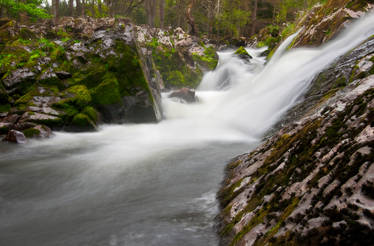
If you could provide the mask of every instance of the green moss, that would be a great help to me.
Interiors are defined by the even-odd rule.
[[[55,61],[64,61],[66,58],[66,53],[63,47],[59,46],[55,48],[54,48],[50,54],[50,58]]]
[[[165,84],[166,88],[175,88],[188,87],[195,88],[199,83],[201,79],[203,74],[200,69],[193,69],[188,66],[182,59],[183,54],[179,53],[177,50],[166,47],[161,48],[159,47],[153,50],[152,55],[157,68],[160,72]],[[215,62],[211,56],[213,55],[212,48],[206,48],[205,52],[208,52],[203,56],[199,56],[195,53],[192,57],[194,61],[203,65],[203,66],[213,68]]]
[[[86,86],[82,85],[77,85],[67,89],[65,92],[66,95],[71,96],[73,97],[71,98],[69,98],[68,101],[72,102],[76,105],[81,108],[83,108],[92,101],[91,95]]]
[[[121,102],[121,96],[120,94],[118,81],[116,77],[112,74],[108,73],[108,74],[104,76],[104,81],[97,86],[92,91],[93,102],[98,105],[107,105],[119,103]]]
[[[16,105],[21,104],[29,104],[30,102],[33,98],[35,96],[39,95],[38,91],[37,91],[36,87],[33,87],[29,88],[29,91],[17,100],[16,101],[15,103]]]
[[[250,56],[246,50],[243,46],[240,46],[235,52],[236,55],[239,55]]]
[[[184,85],[185,83],[185,78],[181,71],[170,71],[168,74],[167,81],[171,84],[176,86],[180,85]]]
[[[11,105],[9,104],[0,104],[0,113],[7,112],[11,109]]]
[[[264,237],[259,240],[256,241],[254,245],[256,246],[265,245],[269,243],[270,241],[278,231],[279,229],[285,221],[294,210],[298,204],[300,200],[300,199],[296,197],[294,198],[293,198],[289,204],[282,212],[283,212],[281,216],[277,219],[277,224],[267,232],[264,236]]]
[[[90,89],[95,87],[99,85],[103,80],[103,78],[108,71],[108,66],[106,62],[104,61],[99,61],[99,63],[95,63],[91,66],[85,71],[77,71],[77,72],[73,74],[73,79],[74,79],[76,83],[81,83],[85,85]]]
[[[335,82],[335,84],[334,88],[338,88],[345,87],[347,85],[347,81],[346,78],[342,77],[338,78]]]
[[[216,53],[216,50],[212,47],[211,46],[207,47],[204,46],[204,51],[202,56],[201,56],[197,54],[196,53],[192,55],[194,61],[195,61],[202,64],[205,67],[209,68],[210,70],[214,70],[216,67],[218,63],[218,57]]]
[[[79,113],[75,115],[71,123],[73,126],[84,127],[93,127],[94,125],[94,124],[90,118],[86,115],[82,113]]]
[[[23,132],[26,137],[29,138],[35,137],[39,135],[40,133],[41,132],[37,129],[33,128],[30,128],[23,131]]]
[[[352,0],[354,1],[349,1],[349,2],[346,6],[346,8],[353,9],[351,10],[358,11],[362,10],[366,7],[367,7],[369,1],[357,0]]]
[[[239,187],[242,181],[242,179],[235,183],[225,188],[220,190],[218,193],[218,198],[222,207],[226,207],[230,201],[231,202],[240,192],[241,191],[233,191],[238,187]]]
[[[0,134],[8,134],[6,133],[10,130],[8,126],[0,126]]]
[[[57,109],[58,110],[63,112],[63,114],[62,116],[65,122],[69,122],[72,118],[73,116],[79,112],[79,110],[76,106],[69,103],[63,100],[57,103],[53,104],[53,108]]]
[[[266,209],[261,209],[261,210],[257,212],[255,216],[251,219],[249,223],[245,226],[243,228],[238,234],[236,234],[233,240],[230,245],[231,246],[236,245],[244,236],[246,234],[254,228],[254,227],[263,222],[265,217],[267,216],[268,212]]]
[[[35,34],[32,32],[27,28],[21,28],[19,32],[19,36],[23,39],[27,40],[29,39],[33,39],[35,38]]]
[[[97,122],[98,118],[96,110],[92,107],[91,106],[87,106],[87,108],[86,106],[82,112],[84,114],[88,116],[89,116],[89,117],[93,122]]]

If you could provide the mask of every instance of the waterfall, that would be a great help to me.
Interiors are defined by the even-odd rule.
[[[260,56],[264,49],[246,49],[254,59],[245,61],[238,58],[230,50],[219,53],[219,63],[215,71],[207,73],[196,91],[199,101],[191,104],[184,104],[163,94],[162,103],[165,119],[159,123],[147,124],[105,125],[97,132],[79,133],[57,132],[54,137],[44,140],[32,140],[29,144],[18,146],[1,144],[6,149],[0,156],[0,182],[3,188],[0,194],[0,241],[8,245],[56,245],[181,245],[217,245],[217,236],[213,228],[213,219],[217,210],[214,194],[218,189],[225,163],[234,156],[254,148],[261,138],[308,89],[313,78],[340,57],[374,34],[374,14],[354,23],[341,35],[330,43],[318,48],[286,49],[296,34],[284,42],[268,63]]]

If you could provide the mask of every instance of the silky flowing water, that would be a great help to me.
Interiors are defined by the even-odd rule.
[[[104,125],[98,132],[86,133],[69,133],[57,132],[54,137],[46,140],[34,140],[24,145],[0,143],[0,245],[9,246],[26,245],[30,246],[119,245],[218,245],[218,239],[214,227],[214,218],[218,212],[216,193],[223,178],[225,164],[237,154],[249,151],[259,144],[264,133],[270,129],[290,107],[300,100],[314,77],[336,59],[374,34],[374,16],[369,16],[356,23],[338,39],[320,48],[286,51],[294,36],[287,39],[267,64],[260,55],[263,50],[247,49],[254,58],[249,63],[235,57],[232,51],[221,52],[219,64],[215,71],[207,73],[197,91],[199,103],[185,104],[163,95],[164,120],[156,124],[118,125]]]

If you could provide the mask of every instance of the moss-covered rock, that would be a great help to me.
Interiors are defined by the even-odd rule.
[[[119,103],[121,102],[121,97],[118,80],[117,79],[113,74],[108,73],[104,76],[104,80],[96,87],[91,90],[93,99],[93,103],[97,105],[109,105]]]
[[[24,135],[28,138],[31,138],[36,137],[40,135],[40,131],[38,129],[32,128],[28,128],[30,129],[27,129],[23,131]]]
[[[249,54],[243,46],[240,47],[236,50],[234,54],[238,56],[240,58],[246,60],[252,59],[252,56],[250,55]]]
[[[90,117],[83,113],[79,113],[75,115],[71,123],[71,125],[73,128],[74,129],[83,130],[81,129],[88,130],[94,130],[96,129],[96,125],[95,124],[91,119]]]
[[[155,76],[160,76],[153,62],[146,61],[140,51],[133,32],[134,26],[126,20],[118,20],[106,18],[100,20],[80,18],[62,18],[59,26],[53,27],[42,25],[26,27],[20,27],[16,22],[1,26],[1,34],[0,75],[1,79],[0,90],[1,116],[10,110],[22,116],[22,120],[18,126],[21,131],[33,128],[35,124],[46,124],[54,129],[75,130],[89,130],[101,122],[129,122],[156,121],[162,118],[157,106],[160,102],[160,91]],[[122,28],[126,25],[131,28]]]
[[[82,85],[75,85],[77,86],[73,86],[67,89],[64,93],[68,98],[65,102],[70,102],[77,106],[79,108],[83,108],[91,102],[92,98],[90,93],[86,86]]]
[[[82,113],[86,115],[95,123],[98,121],[98,115],[96,110],[93,107],[89,106],[88,106],[83,109]]]

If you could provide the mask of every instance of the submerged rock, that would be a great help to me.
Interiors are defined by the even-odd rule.
[[[195,94],[195,90],[187,88],[181,88],[180,90],[172,92],[169,96],[169,98],[177,98],[182,100],[188,103],[192,103],[197,101],[197,98]]]

